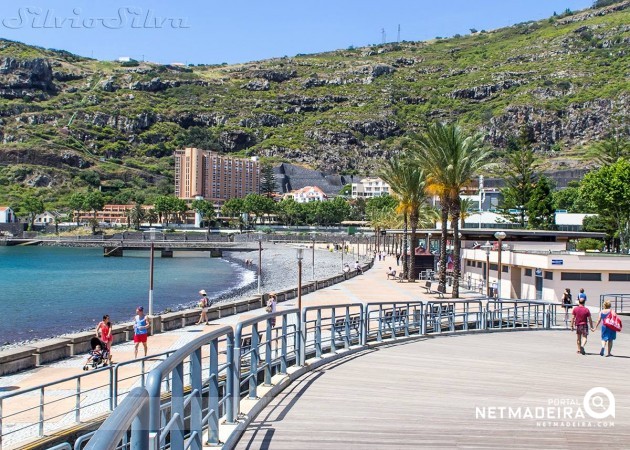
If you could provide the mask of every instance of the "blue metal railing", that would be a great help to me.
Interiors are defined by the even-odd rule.
[[[219,445],[219,419],[234,425],[239,417],[241,397],[257,399],[260,385],[271,386],[273,374],[285,374],[291,365],[304,366],[307,357],[326,358],[342,349],[361,349],[370,341],[384,341],[435,333],[477,330],[519,328],[549,328],[555,324],[560,305],[526,300],[460,300],[380,302],[332,305],[303,308],[301,318],[298,309],[290,309],[257,317],[238,323],[235,330],[228,326],[210,332],[185,345],[167,358],[148,374],[144,386],[132,390],[90,440],[87,448],[91,450],[113,450],[117,448],[150,449],[201,450],[204,445]],[[87,440],[90,436],[82,436],[75,444],[75,448]]]

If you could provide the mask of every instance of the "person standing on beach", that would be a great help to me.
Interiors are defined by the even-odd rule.
[[[134,351],[134,358],[137,359],[138,347],[142,342],[144,350],[144,356],[147,357],[147,344],[148,330],[150,326],[146,316],[144,314],[144,310],[142,306],[138,306],[136,310],[137,314],[134,319],[134,342],[135,346]]]
[[[596,328],[602,323],[601,334],[602,347],[600,351],[600,356],[604,356],[605,350],[607,346],[607,357],[612,356],[611,352],[612,350],[613,342],[616,338],[616,331],[606,326],[604,320],[609,314],[614,313],[611,308],[611,303],[608,299],[603,302],[603,308],[600,312],[599,318],[595,327]]]
[[[580,354],[585,355],[585,346],[587,342],[589,327],[589,322],[592,332],[594,329],[591,314],[589,309],[584,306],[585,300],[583,299],[578,299],[579,305],[572,310],[571,331],[576,329],[577,339],[577,353]]]
[[[210,305],[210,300],[208,299],[206,291],[202,289],[198,292],[202,296],[198,303],[201,308],[201,313],[198,323],[197,321],[197,325],[203,323],[204,321],[207,326],[209,322],[207,316],[207,312]]]

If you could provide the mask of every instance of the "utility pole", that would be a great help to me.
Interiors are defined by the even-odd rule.
[[[383,27],[381,31],[382,35],[382,44],[385,44],[386,42],[386,33],[384,28]]]
[[[401,37],[401,27],[399,23],[398,27],[397,38],[397,42],[400,43]]]

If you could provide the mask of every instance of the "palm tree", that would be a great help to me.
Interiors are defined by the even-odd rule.
[[[460,198],[460,228],[464,228],[466,218],[470,217],[470,212],[474,209],[475,203],[471,198]],[[480,213],[481,215],[481,210]]]
[[[448,217],[451,212],[453,231],[453,255],[454,269],[453,298],[459,298],[460,254],[459,225],[461,210],[460,192],[482,166],[488,154],[487,150],[482,145],[482,138],[481,134],[467,135],[458,124],[443,124],[437,123],[430,126],[424,134],[418,138],[415,155],[420,165],[427,173],[427,181],[429,191],[439,196],[442,208],[441,215],[442,223],[440,249],[439,278],[439,288],[446,289],[446,263],[447,255],[446,248],[448,229]]]
[[[405,257],[403,261],[403,271],[406,273],[408,281],[415,281],[415,248],[417,244],[417,239],[416,232],[420,218],[420,209],[427,199],[425,191],[425,178],[424,171],[420,169],[416,162],[403,155],[402,157],[396,157],[387,161],[380,177],[390,185],[391,191],[399,198],[398,211],[403,214],[404,226],[405,242],[403,250]],[[406,240],[407,226],[408,222],[411,229],[411,241],[410,250],[411,256],[410,263],[406,265],[407,257]]]

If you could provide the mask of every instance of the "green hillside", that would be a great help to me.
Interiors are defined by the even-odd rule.
[[[47,199],[55,201],[78,188],[103,185],[121,200],[135,192],[164,193],[172,189],[173,171],[172,151],[179,146],[192,145],[243,155],[252,155],[293,162],[321,170],[365,174],[375,169],[380,161],[399,151],[406,135],[435,120],[460,120],[465,126],[483,131],[498,160],[510,135],[522,134],[531,142],[544,169],[588,167],[585,151],[590,142],[602,139],[627,120],[629,99],[630,0],[604,8],[590,10],[487,32],[423,42],[403,42],[310,55],[299,55],[237,65],[181,67],[142,63],[104,62],[0,39],[0,203],[8,202],[28,186],[46,190]],[[497,167],[489,165],[488,174],[501,174]]]

